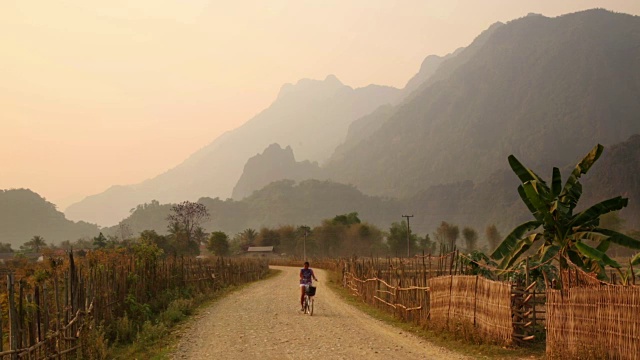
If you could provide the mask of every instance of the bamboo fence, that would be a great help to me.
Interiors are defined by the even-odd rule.
[[[511,287],[510,283],[492,281],[479,276],[459,275],[434,278],[430,280],[430,298],[431,320],[448,327],[452,323],[462,323],[474,326],[484,339],[506,343],[511,342],[513,334],[511,298]]]
[[[474,338],[503,344],[527,342],[544,338],[545,311],[544,302],[545,293],[537,288],[537,283],[529,281],[529,276],[524,276],[520,282],[493,281],[478,275],[467,275],[483,265],[469,262],[469,258],[455,251],[441,256],[426,255],[409,258],[356,258],[336,260],[330,259],[313,259],[312,266],[341,272],[343,286],[365,303],[390,313],[406,322],[441,327],[457,332],[462,327],[475,333]],[[288,266],[300,266],[302,260],[271,259],[269,263]]]
[[[172,290],[211,291],[227,286],[260,279],[268,272],[267,261],[219,259],[208,263],[191,258],[176,257],[160,260],[141,260],[126,254],[113,254],[103,257],[89,256],[81,261],[74,260],[73,253],[69,253],[68,258],[49,259],[49,266],[43,266],[30,276],[24,269],[3,270],[6,275],[0,282],[0,359],[62,359],[73,358],[82,345],[86,330],[100,323],[108,324],[124,316],[148,316],[148,309],[166,307],[160,295]]]
[[[441,256],[421,256],[408,259],[362,259],[343,262],[343,286],[349,289],[354,296],[358,296],[366,303],[385,310],[406,321],[423,325],[430,324],[453,329],[461,324],[473,328],[480,337],[487,341],[509,344],[515,337],[524,338],[514,332],[512,305],[513,289],[510,283],[489,280],[477,275],[463,275],[468,270],[458,262],[458,257],[455,252]]]
[[[619,359],[636,359],[640,357],[640,287],[616,285],[598,280],[594,274],[588,274],[577,268],[573,268],[561,271],[562,290],[547,289],[546,307],[547,325],[547,343],[546,351],[549,358],[596,358]]]
[[[548,289],[547,294],[547,354],[551,357],[557,357],[576,358],[590,355],[594,357],[604,357],[612,359],[637,359],[640,354],[640,288],[636,287],[612,286],[605,286],[600,288],[570,288],[566,290],[556,290]]]

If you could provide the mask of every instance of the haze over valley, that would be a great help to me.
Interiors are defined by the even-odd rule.
[[[559,167],[564,175],[597,143],[605,145],[604,155],[585,179],[585,205],[621,194],[629,198],[629,206],[618,213],[628,231],[640,228],[640,189],[637,175],[640,169],[640,7],[629,4],[629,13],[598,9],[575,9],[550,15],[525,12],[511,18],[489,22],[465,43],[450,43],[445,51],[422,54],[422,62],[408,70],[407,63],[389,61],[386,71],[409,75],[398,85],[352,84],[330,71],[317,78],[285,79],[269,105],[239,112],[256,114],[208,140],[200,149],[179,160],[174,153],[164,169],[128,186],[114,181],[105,191],[95,191],[62,209],[47,201],[37,189],[13,183],[0,193],[0,241],[18,246],[37,234],[54,243],[105,233],[116,236],[124,225],[135,235],[147,229],[166,234],[170,204],[190,200],[205,204],[212,216],[203,226],[207,232],[221,231],[234,235],[248,228],[315,225],[336,215],[355,212],[363,220],[382,229],[402,220],[401,214],[414,214],[410,226],[423,236],[431,233],[444,221],[483,230],[493,224],[503,232],[531,216],[517,193],[518,180],[510,169],[506,158],[512,154],[544,177],[551,178],[551,167]],[[189,125],[187,113],[158,115],[165,120],[143,131],[151,133],[166,123]],[[144,160],[118,155],[122,168],[104,166],[98,174],[123,171],[131,164],[142,164]],[[103,137],[97,127],[92,146],[119,147],[119,137]],[[206,127],[176,130],[176,137],[206,139]],[[180,141],[168,137],[150,147],[159,148],[158,157]],[[27,158],[14,158],[10,161],[27,162]],[[86,127],[94,120],[86,116]]]

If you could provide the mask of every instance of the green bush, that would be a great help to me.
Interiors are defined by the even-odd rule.
[[[189,299],[177,299],[170,303],[166,310],[159,315],[159,321],[169,327],[185,318],[187,316],[193,314],[193,308],[194,304],[193,300]]]
[[[135,343],[138,347],[143,347],[147,346],[152,345],[158,340],[164,337],[168,332],[167,327],[163,323],[153,324],[149,321],[145,321],[137,335]]]
[[[116,319],[113,323],[112,329],[111,333],[115,333],[113,337],[117,343],[131,343],[135,338],[136,332],[136,328],[134,322],[130,320],[126,314],[122,317]]]
[[[89,328],[83,331],[83,336],[80,337],[80,343],[81,345],[76,354],[76,359],[85,359],[100,360],[107,359],[108,349],[108,342],[105,336],[105,332],[103,326],[95,326],[95,324],[91,324]]]

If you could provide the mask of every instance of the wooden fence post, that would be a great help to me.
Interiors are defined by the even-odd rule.
[[[15,304],[15,299],[14,278],[13,274],[8,274],[7,277],[8,294],[9,300],[9,314],[10,330],[9,334],[10,340],[10,350],[14,351],[11,355],[11,360],[18,360],[17,349],[18,349],[17,342],[18,331],[17,330],[17,322]]]
[[[474,310],[473,321],[474,329],[476,326],[476,317],[477,309],[478,287],[479,275],[476,275],[475,289],[474,296]]]

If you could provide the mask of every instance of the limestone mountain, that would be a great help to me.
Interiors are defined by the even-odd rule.
[[[640,17],[599,10],[590,10],[558,17],[528,16],[499,26],[441,65],[426,83],[413,93],[412,97],[391,110],[391,114],[378,130],[339,156],[329,161],[326,167],[332,180],[353,184],[367,194],[391,196],[411,196],[433,185],[471,181],[478,184],[495,172],[507,167],[504,159],[512,153],[528,166],[545,169],[575,161],[597,143],[609,145],[623,141],[631,134],[640,133]]]
[[[276,100],[267,108],[238,128],[222,135],[174,168],[158,176],[135,185],[113,187],[102,193],[91,196],[68,207],[65,212],[70,219],[81,219],[105,225],[115,224],[127,216],[129,209],[154,199],[163,202],[177,202],[197,199],[204,196],[226,198],[231,196],[233,188],[237,182],[248,159],[263,150],[273,142],[294,148],[299,159],[322,162],[328,158],[339,143],[343,142],[349,125],[354,120],[371,112],[383,104],[395,103],[401,94],[400,90],[389,87],[372,85],[355,89],[343,84],[331,74],[323,81],[304,79],[294,85],[288,84],[283,86]]]
[[[620,215],[625,221],[624,226],[628,229],[640,229],[640,135],[636,134],[632,136],[624,142],[605,148],[601,157],[590,171],[584,182],[584,195],[581,201],[587,206],[617,196],[629,197],[629,205],[620,211]]]
[[[469,61],[484,44],[494,31],[504,24],[497,22],[484,31],[466,48],[462,47],[444,56],[430,55],[425,58],[418,72],[410,79],[402,90],[402,95],[398,104],[394,105],[383,105],[371,113],[353,122],[349,127],[345,142],[339,145],[330,159],[335,162],[356,145],[377,131],[406,103],[410,102],[419,95],[422,89],[436,82],[446,78],[460,66]]]
[[[276,227],[283,225],[318,225],[323,220],[339,214],[358,212],[362,219],[382,229],[388,229],[392,222],[401,221],[400,214],[411,214],[415,216],[411,221],[412,231],[420,235],[431,234],[443,220],[461,227],[470,226],[482,234],[487,225],[495,224],[503,235],[518,224],[531,219],[531,215],[517,193],[517,188],[520,183],[513,171],[506,168],[495,172],[480,182],[465,181],[432,186],[408,198],[399,200],[365,195],[354,187],[329,181],[307,180],[296,183],[292,180],[275,181],[239,201],[204,198],[198,200],[207,206],[211,216],[205,227],[209,231],[224,231],[231,236],[247,228]],[[585,208],[607,198],[621,195],[630,198],[629,206],[620,212],[627,230],[640,228],[640,178],[640,135],[634,135],[626,141],[605,148],[604,153],[588,174],[583,177],[584,193],[578,207]],[[138,206],[122,223],[135,234],[147,229],[152,229],[166,234],[167,224],[166,220],[171,205],[154,202]],[[561,168],[564,180],[581,157],[577,157],[567,164],[554,164]],[[551,168],[533,168],[537,173],[547,180],[551,174]],[[119,226],[103,230],[105,234],[118,235]],[[486,245],[485,240],[481,239],[481,246]]]
[[[308,179],[322,179],[323,177],[321,169],[316,162],[304,161],[296,162],[292,148],[288,145],[284,150],[279,145],[274,143],[267,147],[262,154],[258,154],[247,161],[241,176],[233,190],[232,199],[240,200],[274,181],[285,179],[295,180],[297,182]]]
[[[73,222],[65,218],[64,214],[56,209],[55,205],[49,202],[33,191],[26,189],[13,189],[11,190],[0,190],[0,242],[11,244],[13,249],[17,249],[34,236],[41,236],[49,244],[57,244],[65,240],[75,241],[80,238],[97,236],[99,232],[98,226],[84,222]]]

